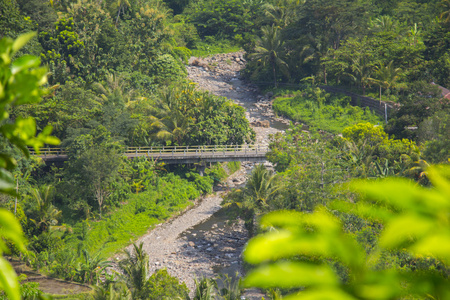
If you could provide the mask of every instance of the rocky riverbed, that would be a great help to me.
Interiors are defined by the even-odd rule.
[[[192,294],[194,289],[194,278],[207,277],[216,277],[221,273],[244,275],[241,256],[243,248],[248,239],[248,234],[242,220],[228,221],[226,216],[220,211],[222,198],[230,189],[245,184],[249,171],[253,167],[253,163],[243,163],[241,169],[230,177],[214,194],[201,199],[197,205],[178,217],[157,227],[137,241],[144,243],[144,249],[149,255],[151,273],[161,268],[166,268],[171,275],[186,283]],[[246,115],[256,133],[257,143],[264,144],[269,144],[269,136],[286,128],[289,122],[275,117],[271,109],[271,95],[260,95],[258,88],[241,80],[240,72],[246,63],[242,52],[226,54],[220,54],[205,58],[191,58],[187,67],[190,80],[198,84],[199,89],[208,91],[216,95],[227,97],[247,109]],[[245,299],[260,299],[264,295],[254,290],[246,292]]]

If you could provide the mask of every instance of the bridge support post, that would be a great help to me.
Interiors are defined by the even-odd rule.
[[[203,177],[204,176],[204,172],[206,168],[206,164],[203,162],[202,162],[197,165],[197,169],[200,175],[201,176]]]

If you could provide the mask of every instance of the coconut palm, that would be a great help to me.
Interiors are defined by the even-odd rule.
[[[352,69],[353,73],[349,75],[362,87],[363,91],[363,95],[365,95],[366,88],[369,86],[372,81],[370,75],[371,77],[372,70],[372,66],[369,62],[369,58],[365,55],[362,54],[352,59],[353,64],[352,65]]]
[[[387,16],[381,16],[371,21],[370,22],[369,24],[372,30],[379,32],[392,32],[396,29],[398,24],[397,23],[391,16],[385,15]]]
[[[135,94],[134,90],[126,90],[124,81],[122,76],[117,75],[114,73],[107,73],[104,83],[97,82],[92,84],[93,90],[102,98],[104,102],[111,102],[115,104],[123,105],[128,103],[135,99]]]
[[[401,69],[393,67],[393,61],[390,61],[386,66],[382,63],[375,67],[375,78],[369,78],[369,80],[379,85],[379,93],[380,103],[381,105],[382,88],[388,89],[396,86],[397,82],[401,75]]]
[[[327,84],[327,65],[322,63],[321,62],[328,52],[328,45],[326,41],[321,37],[317,38],[310,34],[308,34],[307,36],[308,42],[300,49],[300,54],[303,60],[303,63],[307,63],[314,62],[321,65],[323,77],[325,85]]]
[[[119,21],[120,15],[121,14],[125,14],[126,9],[131,7],[130,1],[128,0],[115,0],[117,1],[113,1],[111,5],[111,13],[117,11],[117,14],[115,24],[117,26]]]
[[[273,23],[282,28],[286,27],[293,22],[296,18],[299,6],[305,3],[306,0],[278,0],[274,3],[265,3],[263,6],[265,14]]]
[[[273,23],[272,26],[266,26],[262,28],[262,37],[257,39],[256,45],[255,52],[250,55],[250,58],[260,63],[264,67],[268,64],[272,69],[274,84],[275,87],[277,87],[277,69],[287,76],[289,76],[288,67],[287,63],[282,59],[284,42],[282,41],[279,29]]]
[[[39,228],[43,231],[49,230],[50,226],[54,226],[58,224],[58,220],[61,215],[61,211],[56,208],[52,203],[53,195],[53,186],[49,185],[45,185],[38,189],[31,189],[31,197],[35,204],[33,215],[34,219],[29,219]]]
[[[188,128],[190,123],[188,118],[179,112],[171,112],[171,113],[160,118],[153,116],[150,117],[151,123],[151,128],[153,132],[151,135],[151,137],[157,140],[164,141],[171,141],[172,144],[180,145],[182,144]]]
[[[259,208],[264,209],[269,206],[269,202],[278,190],[280,190],[281,186],[276,180],[276,176],[273,172],[269,170],[263,165],[259,163],[254,169],[251,174],[246,186],[245,192]]]
[[[102,286],[94,286],[94,290],[93,297],[94,300],[131,300],[132,298],[131,294],[126,285],[122,282],[116,282],[114,283],[109,283],[106,287]]]
[[[151,137],[157,140],[166,142],[169,141],[173,144],[182,145],[189,127],[191,123],[191,119],[182,108],[182,104],[180,101],[180,93],[175,89],[168,89],[160,94],[152,106],[150,119]]]
[[[119,276],[125,283],[130,290],[132,294],[132,299],[138,299],[144,293],[145,289],[145,285],[149,276],[149,262],[148,255],[144,252],[143,247],[143,243],[138,244],[140,245],[133,244],[133,252],[126,250],[124,251],[126,258],[119,262],[119,269],[121,270],[121,274]]]
[[[99,276],[107,267],[111,267],[110,262],[101,258],[99,252],[92,256],[89,253],[86,249],[82,249],[83,256],[83,260],[80,264],[78,268],[78,272],[81,279],[84,283],[92,284],[96,283],[98,286],[99,280]]]

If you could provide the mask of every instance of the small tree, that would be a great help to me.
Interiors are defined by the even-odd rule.
[[[125,282],[127,286],[130,290],[132,294],[132,299],[138,299],[144,295],[144,290],[147,279],[149,275],[149,266],[148,255],[144,251],[143,247],[143,243],[138,244],[140,245],[133,244],[133,252],[126,250],[125,251],[126,258],[119,262],[119,267],[121,271],[120,279]]]
[[[120,152],[120,148],[112,139],[109,132],[105,127],[100,125],[88,134],[81,135],[74,139],[68,147],[69,162],[69,166],[66,171],[67,173],[67,181],[72,180],[77,187],[73,193],[77,195],[69,195],[70,197],[82,199],[82,201],[91,200],[95,200],[98,205],[101,218],[104,205],[111,192],[110,187],[113,182],[118,179],[119,171],[123,162]]]
[[[117,172],[121,163],[119,155],[116,151],[100,146],[98,147],[94,147],[85,152],[81,157],[83,164],[83,170],[85,179],[90,185],[91,190],[97,201],[99,209],[100,219],[102,216],[102,209],[105,201],[110,194],[110,185],[117,175]]]

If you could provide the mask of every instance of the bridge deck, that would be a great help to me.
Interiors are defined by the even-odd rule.
[[[244,145],[240,146],[230,145],[211,146],[165,147],[130,147],[122,154],[131,159],[138,157],[148,157],[157,160],[161,160],[168,164],[207,162],[243,161],[265,161],[265,155],[269,150],[268,145]],[[38,155],[34,150],[30,150],[31,155],[36,155],[41,158],[46,162],[52,162],[65,161],[69,158],[64,148],[41,148]]]

